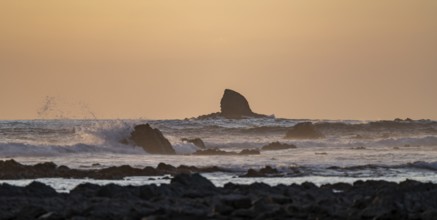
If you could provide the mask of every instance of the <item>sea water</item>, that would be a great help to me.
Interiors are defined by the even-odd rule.
[[[201,167],[218,166],[227,170],[226,172],[203,174],[215,184],[221,186],[229,182],[244,184],[263,182],[270,185],[300,183],[307,181],[319,184],[372,179],[395,181],[410,179],[426,182],[437,182],[437,129],[432,121],[428,121],[426,126],[415,126],[411,130],[399,132],[395,129],[388,130],[380,129],[363,129],[350,132],[333,128],[329,129],[324,138],[311,140],[300,140],[284,139],[287,130],[300,122],[309,121],[314,123],[358,125],[371,123],[371,121],[345,120],[338,121],[318,120],[301,120],[264,118],[236,120],[223,119],[207,120],[38,120],[0,121],[0,160],[13,159],[24,164],[32,164],[51,161],[57,164],[80,169],[95,169],[128,164],[134,167],[155,166],[161,162],[176,166],[185,165]],[[121,144],[121,140],[128,137],[134,125],[149,123],[152,127],[160,129],[176,149],[177,155],[149,155],[140,147]],[[296,145],[298,148],[276,151],[262,151],[260,155],[210,156],[194,156],[190,154],[196,151],[197,147],[190,143],[183,142],[181,138],[201,138],[208,148],[218,148],[228,151],[239,151],[243,149],[258,149],[267,144],[277,141]],[[69,191],[77,185],[84,182],[103,184],[113,183],[123,185],[161,184],[170,182],[167,178],[129,177],[122,180],[102,180],[47,178],[37,180],[52,186],[59,191]],[[283,177],[257,178],[244,178],[238,177],[250,168],[257,169],[267,166],[271,166],[286,174],[292,169],[298,169],[300,174]],[[25,185],[34,180],[1,180],[10,184]]]

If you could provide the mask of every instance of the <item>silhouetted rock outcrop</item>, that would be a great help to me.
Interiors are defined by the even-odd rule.
[[[291,139],[316,139],[325,137],[315,128],[315,126],[310,122],[302,122],[304,123],[299,123],[297,124],[287,131],[286,136],[286,138]]]
[[[153,154],[175,154],[175,150],[173,148],[171,144],[163,135],[160,130],[154,129],[148,124],[143,124],[135,126],[134,130],[131,134],[130,138],[136,145],[140,146],[147,152]]]
[[[221,112],[213,113],[206,115],[199,116],[198,119],[204,119],[217,118],[222,117],[230,119],[256,118],[268,117],[270,116],[255,113],[252,111],[247,100],[244,96],[237,92],[229,89],[226,89],[220,103],[221,108]]]
[[[48,178],[80,178],[103,179],[122,179],[131,176],[160,176],[168,174],[173,175],[183,173],[214,172],[226,171],[218,167],[199,167],[182,165],[177,167],[163,163],[158,164],[156,168],[148,166],[142,169],[129,166],[130,165],[115,166],[99,169],[91,169],[87,170],[83,169],[72,169],[66,166],[58,166],[52,162],[48,162],[31,165],[24,165],[12,160],[0,161],[0,179],[4,180],[5,179],[11,180],[12,179],[25,179]]]

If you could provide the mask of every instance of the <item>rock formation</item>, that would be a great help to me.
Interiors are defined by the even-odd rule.
[[[195,145],[196,146],[201,149],[205,149],[206,147],[206,146],[203,141],[202,139],[198,138],[191,138],[193,139],[187,138],[182,138],[181,140],[185,142],[191,143]]]
[[[34,182],[24,187],[15,186],[4,183],[0,185],[0,219],[329,219],[420,219],[427,220],[435,219],[437,212],[437,185],[432,183],[425,183],[409,180],[398,183],[382,181],[357,181],[353,184],[345,183],[328,184],[320,186],[307,182],[300,184],[292,184],[272,186],[262,183],[253,183],[249,185],[241,185],[228,183],[221,187],[217,187],[209,180],[199,174],[181,174],[174,177],[169,184],[132,186],[122,186],[111,184],[102,186],[89,183],[80,184],[68,193],[58,193],[51,187],[41,183]],[[250,172],[254,175],[275,175],[275,169],[266,167],[263,171]]]
[[[296,148],[296,146],[292,144],[288,144],[277,142],[273,142],[269,144],[262,147],[261,150],[265,151],[274,150],[282,150]]]
[[[134,130],[131,134],[130,138],[137,146],[141,146],[146,152],[153,154],[175,154],[175,150],[173,148],[171,144],[163,135],[160,130],[154,129],[148,124],[143,124],[135,126]]]
[[[207,119],[223,117],[223,118],[232,119],[255,118],[269,117],[270,116],[255,113],[252,111],[247,100],[244,96],[237,92],[229,89],[226,89],[220,103],[221,108],[221,112],[213,113],[206,115],[199,116],[198,119]]]
[[[304,123],[299,123],[297,124],[287,131],[286,138],[291,139],[316,139],[325,137],[315,128],[315,126],[310,122],[302,122]]]

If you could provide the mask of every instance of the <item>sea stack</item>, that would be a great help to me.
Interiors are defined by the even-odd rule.
[[[257,118],[269,117],[270,116],[255,113],[252,111],[247,100],[244,96],[237,92],[233,90],[229,89],[225,89],[224,94],[220,102],[221,112],[213,113],[206,115],[199,116],[198,119],[206,119],[217,118],[221,117],[229,119]]]
[[[130,138],[137,146],[141,146],[145,151],[151,154],[175,154],[175,150],[173,148],[171,144],[163,135],[160,130],[152,128],[149,124],[143,124],[135,126],[134,130],[131,134]]]

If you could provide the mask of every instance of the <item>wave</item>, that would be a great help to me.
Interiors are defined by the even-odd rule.
[[[374,170],[379,170],[400,169],[415,169],[431,171],[437,171],[437,161],[433,162],[416,161],[414,162],[396,165],[373,164],[341,167],[335,166],[333,166],[326,168],[328,169],[340,171],[353,171]]]
[[[129,154],[146,154],[143,149],[136,147],[129,146],[120,144],[116,146],[112,145],[112,146],[80,144],[76,144],[68,146],[62,145],[33,145],[18,143],[4,143],[0,145],[0,154],[2,157],[31,156],[57,156],[67,154],[75,154],[98,153],[106,153]]]

